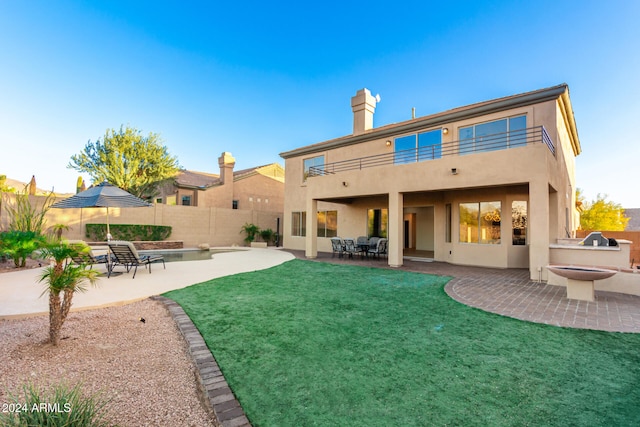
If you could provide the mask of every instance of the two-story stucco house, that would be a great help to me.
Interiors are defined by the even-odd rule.
[[[380,236],[388,238],[388,265],[402,266],[404,254],[427,254],[435,260],[459,264],[507,268],[529,268],[532,279],[546,279],[546,267],[549,263],[549,245],[562,237],[572,236],[578,225],[578,216],[575,206],[575,158],[581,151],[567,84],[557,86],[470,105],[377,128],[373,128],[373,117],[377,102],[367,89],[360,90],[351,100],[353,115],[353,134],[281,153],[285,161],[284,244],[286,248],[304,250],[307,257],[316,258],[318,251],[331,251],[330,237]]]

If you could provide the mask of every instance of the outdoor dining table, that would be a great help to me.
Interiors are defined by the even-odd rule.
[[[367,243],[359,243],[355,246],[357,246],[357,248],[360,253],[361,257],[364,255],[366,257],[368,257],[368,252],[370,245]]]

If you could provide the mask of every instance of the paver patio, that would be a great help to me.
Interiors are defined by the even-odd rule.
[[[596,300],[592,302],[567,299],[565,287],[530,281],[528,269],[501,269],[453,265],[448,263],[429,261],[418,261],[405,259],[401,270],[440,275],[452,276],[453,278],[445,287],[446,294],[460,303],[490,312],[522,320],[565,327],[600,330],[615,332],[627,332],[640,333],[640,296],[608,292],[596,291]],[[319,253],[315,261],[353,264],[381,268],[390,268],[384,259],[379,259],[354,257],[353,259],[332,257],[330,253]],[[289,251],[298,258],[306,259],[303,251]]]

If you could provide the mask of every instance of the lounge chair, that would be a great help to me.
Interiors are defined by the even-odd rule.
[[[343,257],[342,256],[344,252],[344,243],[341,238],[337,237],[334,237],[329,240],[331,240],[332,248],[332,258],[334,257],[336,253],[337,253],[339,257]]]
[[[107,243],[114,259],[114,263],[109,270],[108,278],[116,265],[124,265],[128,273],[134,266],[134,272],[133,277],[134,279],[139,265],[144,265],[149,269],[149,273],[151,273],[151,264],[155,262],[162,262],[165,269],[166,269],[164,258],[159,255],[146,255],[140,256],[133,244],[133,243],[125,241],[111,241]]]
[[[97,264],[105,264],[109,269],[109,264],[107,255],[94,255],[90,246],[83,241],[77,241],[69,245],[79,251],[75,256],[71,257],[71,261],[76,264],[81,265],[89,266],[91,268]]]

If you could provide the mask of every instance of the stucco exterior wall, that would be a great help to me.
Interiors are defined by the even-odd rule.
[[[566,125],[574,119],[566,119],[566,106],[556,98],[548,98],[512,108],[496,108],[488,113],[489,101],[465,115],[455,112],[449,116],[462,118],[450,121],[438,120],[438,114],[425,120],[417,119],[306,147],[284,154],[286,175],[284,218],[284,245],[293,249],[330,251],[331,247],[327,238],[317,238],[311,247],[304,237],[291,236],[291,212],[305,212],[316,205],[318,210],[336,210],[338,214],[338,236],[353,237],[366,234],[366,209],[389,208],[389,265],[401,263],[404,233],[403,222],[415,214],[416,245],[426,250],[434,250],[435,260],[475,265],[530,268],[531,278],[546,277],[545,267],[549,261],[549,244],[562,237],[573,234],[577,225],[575,211],[575,141]],[[325,175],[310,177],[304,182],[303,167],[305,159],[324,155],[324,164],[384,154],[393,155],[395,138],[445,128],[449,131],[442,134],[442,144],[458,142],[460,128],[524,114],[527,128],[544,126],[554,144],[555,154],[545,144],[538,142],[521,147],[460,155],[455,152],[437,159],[407,164],[381,164],[374,167],[333,172],[330,167]],[[499,244],[461,243],[459,233],[459,203],[499,201],[502,209],[501,240]],[[528,205],[527,245],[512,245],[511,205],[512,201],[526,201]],[[451,241],[446,241],[446,205],[451,205]],[[417,127],[422,122],[436,125]]]

